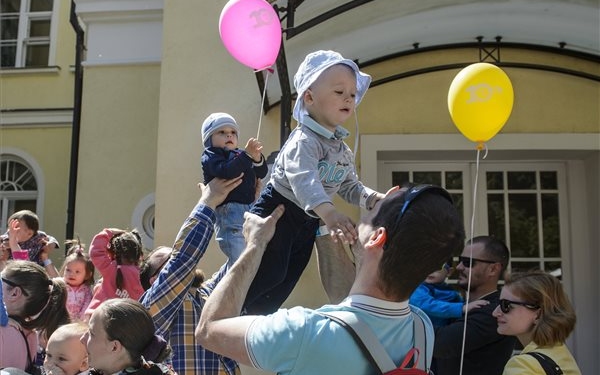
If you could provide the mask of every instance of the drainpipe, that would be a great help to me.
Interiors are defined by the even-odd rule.
[[[76,34],[75,76],[74,87],[74,101],[72,127],[70,164],[68,192],[66,233],[66,239],[74,239],[74,226],[76,194],[78,170],[79,143],[81,119],[83,78],[82,59],[85,47],[84,44],[84,31],[80,24],[76,14],[76,5],[74,0],[71,0],[70,22]]]

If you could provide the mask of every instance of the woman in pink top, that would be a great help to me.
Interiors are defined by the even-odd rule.
[[[69,322],[69,316],[65,305],[67,293],[64,282],[60,280],[53,280],[49,278],[44,268],[30,261],[15,260],[7,263],[6,268],[1,272],[3,300],[10,318],[7,326],[0,326],[0,368],[13,367],[30,372],[34,362],[38,347],[38,334],[36,330],[42,333],[42,337],[46,339],[61,325]]]
[[[140,270],[139,266],[143,255],[141,237],[137,231],[128,231],[112,228],[103,230],[93,238],[90,248],[90,256],[94,265],[102,276],[102,280],[94,290],[94,295],[85,314],[88,318],[97,306],[106,300],[113,298],[130,298],[136,300],[143,294],[144,290],[140,281]]]

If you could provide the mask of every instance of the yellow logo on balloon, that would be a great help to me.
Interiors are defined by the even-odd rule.
[[[514,98],[513,88],[509,78],[501,69],[494,65],[487,63],[474,63],[461,70],[453,80],[448,93],[448,106],[451,117],[455,125],[466,138],[481,145],[496,135],[504,125],[511,114]]]

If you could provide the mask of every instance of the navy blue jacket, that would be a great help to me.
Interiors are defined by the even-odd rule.
[[[239,176],[243,171],[244,175],[241,184],[228,194],[226,199],[222,204],[233,202],[247,204],[251,204],[255,199],[256,180],[264,178],[268,172],[268,168],[264,158],[261,154],[261,163],[255,163],[247,153],[242,149],[228,150],[224,148],[210,147],[203,152],[201,160],[205,185],[216,177],[230,179]]]

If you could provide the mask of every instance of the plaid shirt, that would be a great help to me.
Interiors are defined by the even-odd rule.
[[[172,360],[173,369],[180,375],[193,374],[211,375],[224,374],[231,375],[240,373],[239,367],[235,361],[212,352],[205,349],[196,342],[194,332],[197,325],[206,299],[225,272],[220,272],[214,279],[193,291],[191,287],[194,277],[193,271],[204,254],[214,232],[215,212],[208,207],[198,204],[183,224],[177,236],[170,259],[161,271],[157,279],[139,300],[148,309],[153,318],[157,333],[168,339],[174,354]]]

